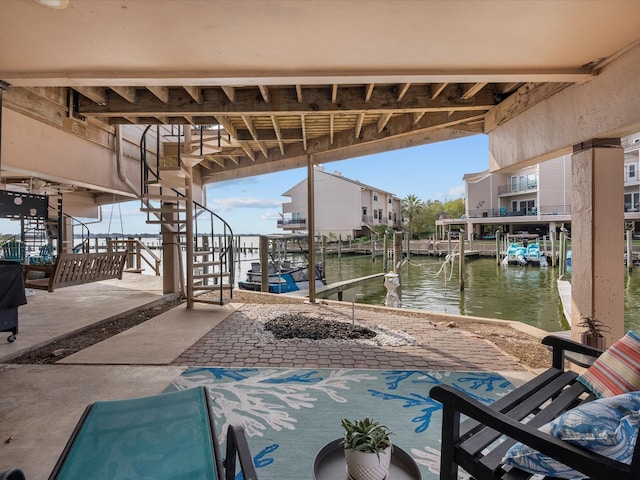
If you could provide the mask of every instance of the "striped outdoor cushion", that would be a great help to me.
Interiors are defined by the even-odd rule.
[[[577,379],[593,392],[598,398],[609,397],[628,392],[640,390],[640,334],[632,330],[616,342],[598,358],[588,370]]]

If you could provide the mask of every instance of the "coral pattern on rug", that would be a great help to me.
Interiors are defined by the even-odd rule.
[[[228,424],[241,425],[245,430],[260,480],[296,480],[313,478],[313,464],[316,453],[326,444],[342,436],[341,418],[357,419],[369,416],[388,426],[393,433],[392,442],[410,454],[420,467],[423,479],[437,479],[439,468],[441,405],[428,396],[430,388],[438,384],[446,383],[467,393],[481,402],[490,403],[514,388],[510,382],[497,373],[407,370],[331,369],[236,368],[193,367],[188,369],[169,386],[167,391],[205,385],[210,393],[220,442],[224,453],[224,437]]]

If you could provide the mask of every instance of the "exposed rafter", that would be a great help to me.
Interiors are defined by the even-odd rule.
[[[398,91],[398,95],[397,99],[399,102],[402,101],[408,90],[411,85],[411,83],[407,83],[400,85]]]
[[[259,85],[258,87],[265,103],[269,103],[269,90],[267,86],[263,85]]]
[[[431,100],[435,100],[444,90],[447,87],[448,83],[442,83],[438,84],[433,84],[431,87],[431,97],[430,95]]]
[[[137,91],[135,87],[117,86],[111,86],[110,88],[124,99],[133,104],[135,104],[137,100]]]
[[[488,84],[486,82],[482,82],[480,83],[476,83],[470,86],[462,93],[461,98],[465,100],[469,99],[473,97],[483,88]]]
[[[371,83],[372,84],[367,84],[365,94],[365,102],[367,102],[370,100],[374,90],[375,84]]]
[[[186,91],[195,102],[199,104],[202,102],[202,90],[200,87],[192,86],[184,86],[185,91]]]
[[[305,121],[305,117],[303,114],[301,117],[301,124],[303,141],[303,145],[304,151],[306,151],[308,147],[307,142],[306,128]]]
[[[331,103],[335,104],[337,100],[338,86],[337,84],[333,84],[332,86],[331,93]]]
[[[360,113],[356,121],[355,132],[355,138],[359,138],[364,120],[365,118],[365,113]]]
[[[227,86],[222,86],[221,88],[224,93],[230,102],[234,103],[236,102],[236,88]]]
[[[74,89],[78,92],[86,97],[92,101],[100,105],[106,105],[108,100],[106,88],[98,87],[75,87]]]
[[[280,127],[277,119],[275,115],[271,115],[271,119],[273,126],[278,142],[279,147],[282,154],[283,156],[284,154],[284,144],[282,140],[282,135]]]
[[[378,120],[377,125],[378,132],[381,132],[385,127],[387,123],[390,119],[392,115],[392,113],[383,113]]]
[[[258,136],[257,132],[250,117],[245,115],[241,117],[251,134],[254,140],[265,157],[268,158],[267,150],[264,145],[260,140]]]
[[[296,93],[297,98],[299,103],[302,103],[302,89],[301,85],[295,85]]]
[[[147,89],[160,101],[165,104],[169,104],[169,88],[167,87],[151,86],[147,86]]]

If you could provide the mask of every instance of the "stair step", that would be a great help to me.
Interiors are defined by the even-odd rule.
[[[172,221],[166,220],[148,220],[147,219],[146,224],[155,225],[153,224],[162,225],[182,225],[186,222],[183,220],[170,220]]]
[[[160,207],[140,207],[140,211],[144,213],[186,213],[187,209],[183,207],[171,206],[164,206]]]
[[[207,250],[205,251],[194,251],[193,254],[194,257],[200,256],[213,255],[218,252],[215,252],[211,250]]]
[[[210,267],[208,266],[214,267],[218,266],[223,265],[223,262],[217,261],[209,261],[205,262],[198,262],[193,264],[194,268],[203,267]]]
[[[178,190],[185,190],[186,186],[184,182],[175,181],[162,178],[164,179],[157,180],[151,180],[145,181],[145,185],[150,186],[170,188]],[[183,193],[185,192],[180,192]]]
[[[222,305],[222,301],[221,303],[220,300],[216,300],[211,298],[204,298],[196,297],[198,298],[194,298],[194,302],[203,303],[209,304]]]
[[[175,202],[186,203],[186,197],[179,196],[163,195],[149,194],[142,197],[145,199],[151,201],[156,201]]]
[[[209,272],[211,273],[194,274],[193,277],[194,280],[199,279],[217,279],[221,277],[227,277],[231,275],[230,272]]]
[[[141,273],[145,270],[141,268],[140,269],[134,268],[133,268],[125,268],[124,271],[130,273]]]
[[[220,290],[221,286],[219,285],[195,285],[193,286],[194,290],[209,291],[211,291]],[[227,284],[222,284],[222,289],[227,289],[231,287]]]

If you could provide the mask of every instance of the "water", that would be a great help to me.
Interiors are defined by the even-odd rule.
[[[403,290],[402,297],[402,307],[438,312],[519,321],[547,331],[557,331],[567,329],[568,325],[564,317],[556,283],[560,269],[523,266],[498,266],[493,258],[468,259],[465,263],[465,291],[459,291],[458,264],[437,275],[443,267],[444,259],[440,257],[412,256],[410,261],[403,266],[402,275]],[[379,255],[374,263],[369,255],[351,256],[326,256],[326,276],[329,283],[361,277],[382,272],[382,259]],[[625,325],[627,329],[640,329],[640,318],[637,313],[640,309],[640,267],[636,267],[631,275],[625,272]],[[383,305],[386,293],[382,277],[345,291],[343,295],[343,301]],[[254,247],[253,252],[239,253],[240,262],[236,266],[236,282],[244,279],[252,261],[259,261],[258,247],[258,237],[242,237],[241,246]],[[158,239],[144,239],[148,245],[158,245]],[[317,253],[317,261],[322,260]]]
[[[569,328],[563,317],[561,301],[556,288],[557,269],[532,267],[506,266],[497,266],[494,259],[466,260],[465,265],[465,290],[461,292],[459,287],[458,264],[454,264],[453,275],[449,264],[447,270],[442,270],[444,260],[440,257],[414,257],[402,267],[402,307],[455,314],[520,321],[548,331],[556,331]],[[327,281],[331,282],[381,272],[382,262],[379,256],[374,265],[369,257],[344,257],[340,259],[333,257],[327,260]],[[358,302],[383,305],[386,292],[381,279],[345,292],[343,299],[350,301],[354,299]]]

